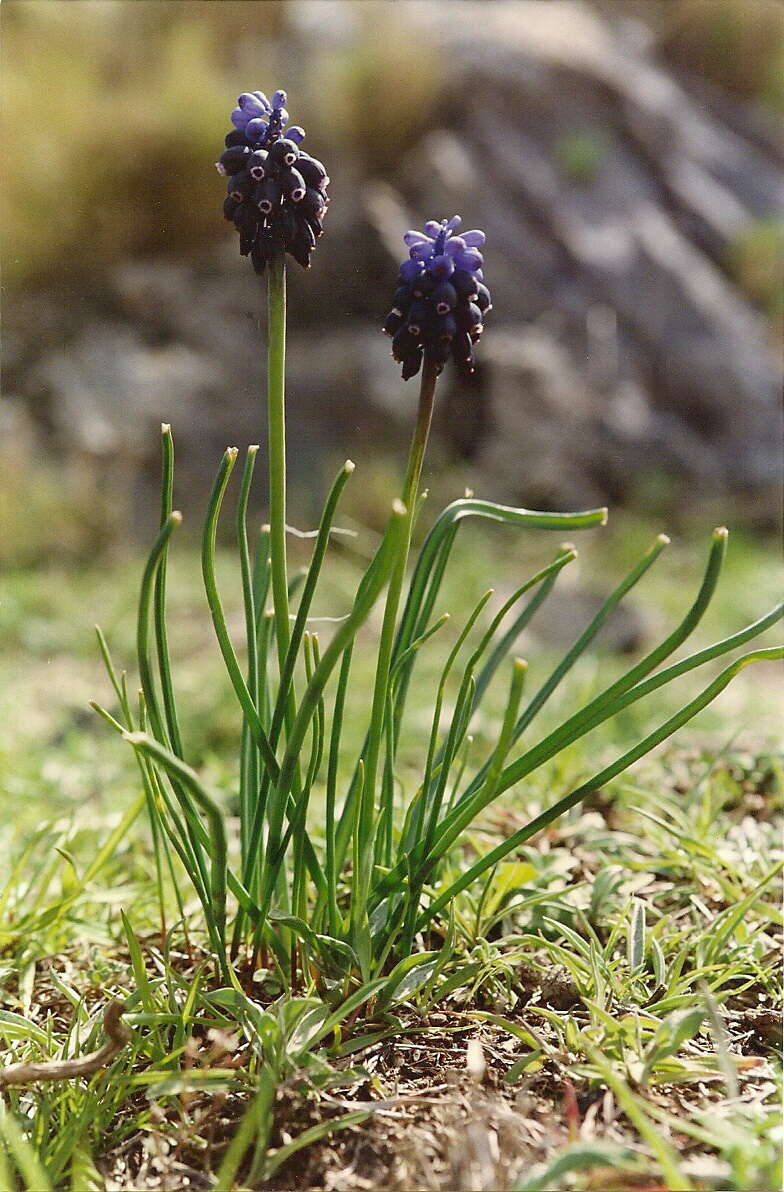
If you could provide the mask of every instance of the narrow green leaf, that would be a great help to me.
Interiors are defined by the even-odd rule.
[[[645,907],[641,900],[633,898],[627,936],[627,962],[632,973],[639,972],[645,965],[646,930]]]

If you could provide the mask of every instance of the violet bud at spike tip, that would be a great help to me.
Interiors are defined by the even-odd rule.
[[[409,230],[402,236],[410,255],[401,265],[391,311],[384,322],[384,331],[392,337],[392,355],[402,366],[402,377],[406,380],[418,373],[425,358],[440,370],[450,358],[462,374],[471,375],[475,368],[474,346],[482,333],[484,316],[492,309],[490,293],[483,281],[481,249],[485,242],[485,234],[476,228],[460,234],[461,218],[456,216],[449,220],[427,221],[423,231]],[[306,171],[299,170],[308,181]]]
[[[271,257],[282,249],[304,267],[309,267],[311,255],[323,228],[323,221],[329,201],[326,192],[329,180],[325,166],[301,148],[306,133],[298,124],[288,127],[287,96],[284,90],[276,90],[269,101],[263,91],[242,92],[231,115],[232,128],[225,138],[225,147],[215,164],[218,173],[227,179],[227,195],[223,209],[225,218],[234,223],[240,237],[240,252],[249,256],[257,273],[262,273]]]

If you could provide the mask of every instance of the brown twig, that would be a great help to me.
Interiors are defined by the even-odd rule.
[[[107,1040],[102,1047],[78,1060],[62,1061],[49,1061],[38,1063],[16,1063],[0,1069],[0,1089],[14,1085],[25,1085],[42,1081],[53,1081],[90,1076],[109,1064],[113,1059],[131,1039],[131,1034],[121,1020],[122,1008],[119,1001],[113,999],[105,1008],[103,1025]]]

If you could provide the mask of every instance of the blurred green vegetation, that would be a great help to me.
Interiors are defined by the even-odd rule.
[[[39,459],[32,438],[17,430],[12,418],[9,427],[0,427],[0,570],[32,568],[54,557],[63,565],[80,565],[102,553],[126,533],[131,513],[119,502],[117,490],[101,482],[94,466],[75,455],[64,463],[53,458],[45,460]]]
[[[768,106],[778,112],[784,112],[784,4],[777,0],[666,0],[662,8],[666,23],[662,45],[670,57],[696,74],[702,75],[726,90],[739,96]]]
[[[588,182],[594,179],[599,171],[607,155],[608,147],[606,134],[596,130],[576,130],[560,137],[556,142],[554,148],[555,157],[562,174],[572,182]]]
[[[293,7],[279,0],[256,3],[215,0],[12,0],[3,5],[3,83],[4,272],[7,284],[45,280],[58,270],[87,274],[130,256],[189,252],[214,239],[220,225],[220,188],[208,164],[223,148],[219,130],[229,129],[228,110],[238,91],[263,85],[270,89],[285,81],[290,89],[292,118],[303,123],[326,157],[349,144],[356,159],[379,174],[391,170],[435,103],[441,81],[437,65],[422,55],[414,55],[394,5],[367,3],[350,4],[352,33],[344,42],[330,38],[319,55],[311,51],[304,71]]]
[[[202,167],[215,148],[215,128],[225,106],[225,92],[213,29],[197,12],[199,5],[90,3],[28,3],[23,0],[6,6],[3,86],[6,267],[8,281],[45,276],[55,265],[75,268],[81,253],[85,270],[136,252],[152,252],[173,242],[186,249],[201,242],[214,207],[215,181]]]
[[[735,279],[741,288],[768,316],[773,327],[784,333],[784,219],[769,218],[752,221],[729,247],[729,265]]]

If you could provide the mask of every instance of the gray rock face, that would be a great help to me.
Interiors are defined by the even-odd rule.
[[[341,163],[329,228],[308,276],[292,277],[292,331],[288,353],[291,465],[294,480],[318,490],[337,457],[404,443],[415,399],[415,383],[401,384],[378,329],[389,302],[403,229],[457,211],[489,234],[485,268],[495,301],[474,381],[444,375],[436,431],[447,451],[469,460],[487,492],[500,499],[562,507],[622,500],[651,469],[671,475],[689,502],[731,491],[750,494],[761,516],[774,516],[780,460],[780,362],[769,323],[736,286],[729,269],[730,250],[746,230],[784,210],[781,142],[756,114],[666,70],[637,27],[606,23],[586,6],[566,0],[486,5],[461,0],[461,21],[446,20],[442,4],[408,5],[408,17],[423,27],[411,32],[453,65],[438,127],[427,129],[397,173],[396,188],[371,180],[359,186],[354,162]],[[175,425],[182,497],[202,498],[222,448],[259,439],[264,360],[259,323],[263,289],[229,242],[195,262],[140,261],[119,268],[100,293],[76,296],[60,291],[11,301],[6,313],[6,390],[26,401],[60,451],[121,459],[154,482],[158,422]]]
[[[775,486],[780,470],[780,364],[768,322],[738,290],[726,271],[729,246],[756,220],[784,210],[780,153],[727,127],[662,69],[637,37],[609,29],[583,5],[534,3],[461,7],[476,36],[472,46],[455,45],[466,71],[454,94],[479,94],[456,129],[432,132],[424,152],[434,167],[425,173],[413,162],[405,178],[420,210],[470,209],[472,222],[488,232],[487,271],[491,279],[499,325],[522,315],[530,326],[487,335],[482,354],[488,376],[482,385],[492,412],[475,452],[511,497],[515,473],[546,480],[567,501],[583,494],[622,495],[631,474],[654,463],[703,491]]]

